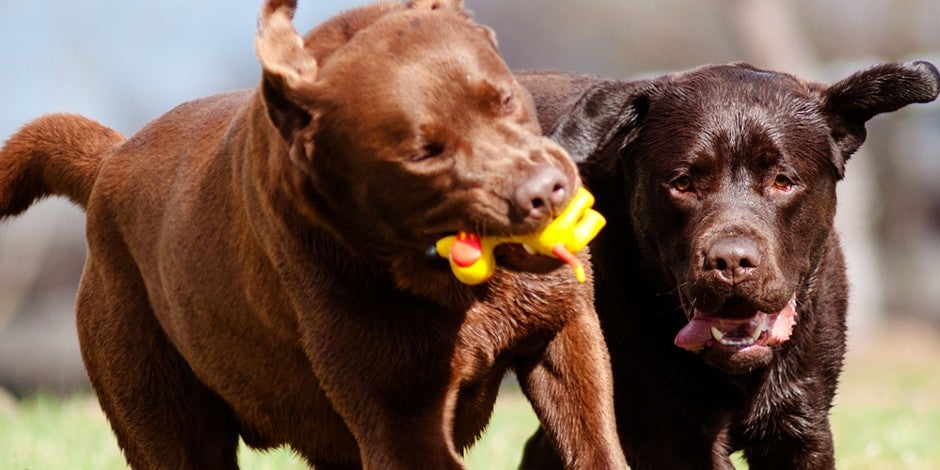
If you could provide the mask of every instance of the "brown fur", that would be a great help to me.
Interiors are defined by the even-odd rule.
[[[569,271],[512,247],[499,253],[504,263],[490,282],[473,288],[458,283],[442,263],[428,262],[423,252],[438,237],[465,229],[498,236],[539,230],[579,184],[576,168],[562,149],[540,134],[531,99],[504,67],[489,31],[471,22],[459,1],[415,1],[413,5],[382,3],[345,13],[300,39],[290,24],[295,2],[270,0],[262,8],[256,49],[265,73],[258,88],[185,103],[156,120],[126,141],[113,131],[79,116],[55,115],[35,121],[13,136],[0,152],[0,217],[19,213],[42,195],[64,195],[86,208],[89,255],[76,304],[83,357],[96,392],[128,461],[134,468],[234,468],[238,436],[257,449],[288,444],[318,468],[461,468],[459,454],[477,438],[488,421],[502,377],[511,369],[570,468],[625,468],[614,425],[610,366],[592,303],[591,284],[578,285]]]
[[[913,103],[934,101],[940,87],[940,74],[931,63],[913,62],[876,65],[829,86],[742,64],[718,65],[632,82],[549,72],[523,74],[519,80],[533,92],[542,125],[574,157],[609,224],[592,244],[596,282],[596,304],[613,363],[618,430],[632,469],[733,469],[729,455],[741,449],[751,469],[823,469],[835,467],[832,436],[828,419],[844,356],[847,283],[839,236],[832,227],[836,206],[836,188],[849,158],[865,140],[867,120]],[[722,343],[706,330],[699,349],[682,349],[673,342],[696,321],[750,319],[787,308],[790,297],[795,300],[796,323],[788,339],[771,343],[769,331],[748,342],[739,330],[724,333],[735,340]],[[557,468],[561,466],[544,434],[536,433],[527,446],[523,468]]]

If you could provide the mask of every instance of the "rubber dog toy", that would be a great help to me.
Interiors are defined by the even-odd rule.
[[[527,251],[557,258],[571,266],[578,281],[584,283],[586,278],[583,266],[574,254],[583,249],[598,233],[606,223],[603,216],[591,208],[595,198],[582,186],[564,211],[541,232],[522,236],[496,237],[480,236],[476,234],[462,231],[457,234],[442,238],[436,243],[435,248],[439,256],[448,259],[452,270],[457,279],[468,285],[477,285],[487,280],[493,275],[496,266],[494,250],[498,245],[506,243],[520,243]]]

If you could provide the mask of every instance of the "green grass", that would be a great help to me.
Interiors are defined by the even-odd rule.
[[[912,470],[940,468],[940,364],[940,332],[907,327],[892,330],[867,346],[866,350],[849,355],[833,415],[833,431],[835,435],[838,467],[846,469]]]
[[[0,405],[0,469],[9,470],[31,469],[100,470],[127,468],[108,425],[94,397],[85,394],[61,399],[44,395],[23,400],[17,405]],[[487,433],[465,458],[470,469],[487,469],[514,468],[521,458],[522,446],[537,427],[537,421],[528,404],[517,390],[508,390],[499,400]],[[264,452],[255,451],[242,445],[239,452],[239,463],[242,468],[250,470],[274,470],[307,469],[305,463],[286,449]]]
[[[889,332],[869,347],[849,355],[832,419],[836,442],[838,469],[940,469],[940,390],[940,336],[935,332],[908,328]],[[62,399],[39,395],[16,404],[0,402],[0,469],[10,470],[31,469],[101,470],[126,468],[109,428],[93,396],[79,396]],[[470,469],[510,469],[517,467],[524,442],[537,425],[529,406],[515,389],[506,389],[500,398],[487,433],[465,458]],[[255,452],[243,446],[240,451],[239,464],[246,469],[305,469],[305,464],[286,450],[263,453]],[[737,468],[748,468],[738,458]]]

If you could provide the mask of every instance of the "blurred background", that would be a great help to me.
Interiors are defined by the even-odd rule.
[[[477,20],[495,29],[506,61],[515,69],[558,69],[623,78],[671,72],[708,63],[745,61],[822,81],[835,81],[862,67],[883,61],[925,59],[940,63],[940,0],[589,0],[578,2],[547,0],[466,0]],[[123,2],[108,0],[2,0],[0,10],[0,139],[6,139],[22,124],[45,113],[67,111],[86,115],[129,135],[154,118],[185,101],[233,89],[254,87],[260,76],[252,47],[258,0],[174,0]],[[876,117],[869,125],[869,140],[849,164],[846,182],[840,188],[839,229],[845,238],[852,284],[850,335],[852,349],[878,340],[887,325],[912,322],[931,342],[940,338],[940,183],[940,104],[911,106],[891,115]],[[64,200],[47,200],[16,220],[0,222],[0,386],[19,395],[39,391],[64,392],[87,389],[74,326],[73,302],[84,259],[83,214]],[[301,32],[342,10],[364,1],[302,1],[295,22]],[[911,359],[938,362],[939,357]]]

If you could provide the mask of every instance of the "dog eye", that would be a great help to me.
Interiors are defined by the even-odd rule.
[[[672,182],[672,186],[677,190],[681,192],[687,192],[691,190],[693,185],[692,178],[686,175],[677,178]]]
[[[432,141],[427,143],[421,148],[421,152],[415,160],[418,161],[422,160],[431,159],[440,156],[444,153],[446,149],[445,145],[441,142]]]
[[[791,179],[785,175],[780,174],[775,177],[773,184],[774,189],[781,190],[779,191],[789,192],[793,187],[795,183]]]
[[[496,107],[498,114],[503,115],[511,114],[516,107],[517,101],[515,95],[511,92],[505,92],[500,94],[499,101]]]

